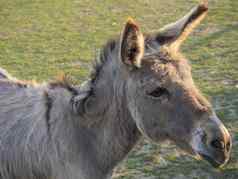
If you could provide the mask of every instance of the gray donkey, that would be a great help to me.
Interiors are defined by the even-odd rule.
[[[41,84],[35,84],[18,80],[12,77],[6,71],[1,70],[0,77],[0,179],[103,179],[110,178],[115,167],[128,153],[135,145],[142,135],[157,143],[166,140],[170,140],[189,154],[196,155],[206,160],[216,167],[226,164],[230,155],[231,145],[231,138],[227,130],[218,118],[209,102],[205,99],[196,87],[191,76],[191,69],[189,63],[180,53],[180,46],[187,37],[206,15],[208,7],[206,3],[201,3],[180,20],[163,28],[157,33],[149,35],[143,35],[138,26],[132,19],[128,20],[119,39],[112,40],[105,45],[101,52],[100,59],[96,64],[90,80],[81,86],[74,86],[65,80]]]

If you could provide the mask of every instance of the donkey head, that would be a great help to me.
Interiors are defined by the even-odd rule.
[[[216,115],[211,105],[195,86],[192,78],[190,65],[186,59],[179,53],[181,44],[206,15],[207,11],[207,4],[203,3],[196,7],[180,20],[161,29],[159,33],[148,36],[144,36],[135,22],[131,19],[128,20],[121,35],[120,44],[119,57],[122,63],[121,64],[125,70],[127,75],[126,85],[127,89],[126,92],[128,108],[139,130],[146,136],[153,141],[157,142],[163,140],[171,140],[178,146],[191,154],[199,156],[208,161],[215,167],[223,165],[228,161],[230,155],[231,143],[231,138],[227,130]]]

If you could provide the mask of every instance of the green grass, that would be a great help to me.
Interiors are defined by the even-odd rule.
[[[133,1],[123,0],[118,1],[112,0],[32,0],[0,0],[0,66],[7,69],[11,73],[21,79],[35,79],[39,81],[50,79],[62,72],[69,74],[74,79],[80,82],[87,78],[90,68],[90,64],[95,55],[98,48],[110,38],[120,33],[123,25],[128,16],[136,17],[144,32],[154,32],[167,23],[172,22],[183,15],[199,1],[195,0],[137,0]],[[238,178],[238,133],[238,58],[238,15],[237,11],[238,5],[238,0],[210,0],[210,11],[206,20],[187,41],[183,48],[184,54],[190,59],[193,69],[194,79],[205,95],[210,96],[218,114],[232,133],[234,140],[232,159],[226,167],[220,170],[213,169],[205,162],[196,160],[177,151],[176,146],[165,144],[153,145],[144,140],[130,155],[128,159],[123,162],[117,170],[116,179],[143,178],[160,178],[164,179],[179,178],[199,179],[214,178]]]

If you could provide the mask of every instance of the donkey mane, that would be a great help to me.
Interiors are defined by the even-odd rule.
[[[34,80],[20,80],[12,76],[4,69],[0,68],[0,84],[4,84],[3,83],[10,85],[15,85],[19,87],[20,88],[34,87],[43,85],[44,83],[43,84],[39,83]],[[56,79],[51,81],[47,83],[47,87],[48,85],[49,89],[62,88],[66,89],[72,93],[73,95],[77,95],[78,93],[78,92],[75,87],[73,87],[69,78],[64,74],[61,74],[57,76]]]
[[[116,35],[116,37],[109,39],[102,47],[99,52],[99,55],[94,59],[93,64],[92,70],[90,74],[90,80],[92,87],[95,85],[98,80],[102,69],[108,61],[113,60],[115,59],[110,57],[117,55],[113,53],[119,53],[119,39]],[[148,34],[144,34],[145,38],[145,46],[146,52],[144,56],[157,55],[161,55],[158,53],[158,49],[159,51],[161,45],[166,43],[166,39],[161,39],[154,41],[155,37],[156,38],[154,34],[152,35]],[[162,60],[165,59],[164,57]]]
[[[96,82],[99,77],[100,72],[103,67],[108,61],[112,59],[113,58],[110,58],[113,52],[113,51],[116,47],[118,43],[118,39],[114,38],[111,39],[106,42],[106,43],[100,50],[99,56],[96,57],[94,61],[92,70],[90,76],[90,80],[92,85],[95,85]]]

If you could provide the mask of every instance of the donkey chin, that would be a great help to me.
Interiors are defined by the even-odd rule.
[[[195,129],[195,130],[192,135],[192,139],[191,140],[190,145],[192,149],[192,154],[199,158],[203,159],[209,162],[213,167],[218,168],[223,166],[228,162],[230,157],[231,147],[232,144],[230,138],[231,138],[227,130],[216,115],[212,115],[209,120],[205,122]]]

